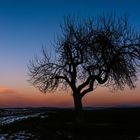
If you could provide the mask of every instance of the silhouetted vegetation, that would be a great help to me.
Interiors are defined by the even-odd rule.
[[[138,33],[130,26],[126,17],[106,16],[101,16],[94,19],[80,20],[75,19],[70,17],[66,17],[62,26],[62,34],[59,36],[55,46],[54,45],[56,55],[47,55],[50,53],[45,49],[43,49],[43,57],[34,61],[30,63],[29,67],[30,75],[30,81],[33,85],[37,87],[43,92],[53,91],[60,87],[70,88],[74,99],[75,110],[78,111],[82,110],[82,104],[81,99],[88,93],[92,91],[97,87],[103,85],[101,86],[111,87],[114,89],[119,89],[123,90],[126,85],[133,89],[135,86],[135,82],[137,79],[137,75],[138,69],[140,65],[140,34]]]

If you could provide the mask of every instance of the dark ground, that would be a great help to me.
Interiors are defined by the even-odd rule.
[[[84,111],[84,118],[81,122],[77,122],[75,119],[75,114],[73,110],[63,109],[57,109],[47,112],[48,117],[44,118],[39,118],[39,117],[26,120],[12,124],[4,126],[1,126],[0,129],[2,133],[13,133],[19,131],[25,130],[32,133],[35,136],[30,139],[37,140],[140,140],[140,108],[130,108],[121,109],[123,108],[118,109],[114,108],[116,109],[110,109],[90,110]]]

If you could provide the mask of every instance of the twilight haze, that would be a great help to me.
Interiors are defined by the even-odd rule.
[[[28,78],[28,70],[27,65],[32,58],[36,55],[40,55],[41,50],[42,46],[50,47],[54,40],[55,34],[59,34],[59,26],[62,22],[64,16],[68,15],[72,15],[85,18],[97,16],[103,13],[108,14],[111,12],[114,12],[118,15],[128,15],[130,24],[140,31],[140,0],[0,0],[0,49],[1,47],[0,56],[0,107],[39,107],[43,106],[62,107],[69,107],[73,106],[73,100],[70,91],[58,91],[55,93],[49,93],[45,95],[41,93],[27,82]],[[88,93],[84,99],[84,106],[104,106],[127,105],[140,105],[140,80],[138,80],[136,89],[131,91],[126,87],[125,91],[117,92],[112,92],[108,89],[98,87],[94,93]]]

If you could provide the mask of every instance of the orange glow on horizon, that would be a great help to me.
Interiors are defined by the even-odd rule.
[[[11,89],[13,88],[0,87],[0,94],[10,94],[8,93],[12,94],[10,93],[15,93],[15,90]]]
[[[31,88],[23,90],[16,90],[11,88],[1,87],[0,88],[0,106],[1,108],[6,107],[73,107],[73,98],[70,92],[66,93],[68,91],[62,91],[64,92],[59,91],[54,93],[48,93],[44,94],[37,91],[37,89]],[[140,87],[139,87],[134,90],[130,90],[126,89],[126,90],[120,92],[120,91],[113,93],[111,92],[107,89],[98,87],[93,93],[89,93],[82,99],[83,105],[84,106],[106,106],[125,105],[140,105],[140,95],[139,93]]]

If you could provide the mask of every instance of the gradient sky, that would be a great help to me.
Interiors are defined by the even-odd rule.
[[[111,12],[116,12],[117,15],[128,15],[130,23],[137,29],[140,29],[140,0],[0,0],[0,107],[26,107],[30,106],[34,107],[43,106],[53,106],[66,107],[73,106],[73,100],[70,92],[65,92],[59,91],[53,94],[49,93],[50,94],[45,95],[41,93],[27,82],[28,76],[28,72],[27,65],[32,58],[36,55],[40,55],[41,50],[42,46],[50,47],[51,43],[54,41],[55,33],[59,34],[59,24],[63,22],[63,17],[68,15],[72,15],[85,18],[97,16],[103,13],[108,14]],[[89,93],[83,100],[84,105],[91,106],[101,106],[124,105],[140,105],[140,79],[137,83],[137,88],[132,91],[126,88],[126,90],[122,92],[118,92],[112,93],[109,89],[99,88],[93,93]]]

